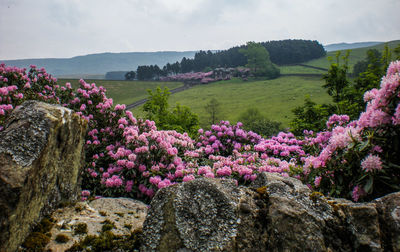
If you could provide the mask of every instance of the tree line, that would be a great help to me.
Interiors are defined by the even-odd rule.
[[[248,44],[230,48],[230,49],[213,52],[209,50],[207,51],[200,51],[196,53],[193,59],[184,57],[180,62],[168,63],[161,68],[156,65],[150,65],[138,66],[135,74],[131,73],[135,71],[127,72],[126,79],[134,79],[143,80],[156,79],[162,76],[166,76],[180,73],[209,71],[218,67],[227,68],[234,68],[240,66],[245,66],[248,62],[248,57],[242,52],[248,48]],[[326,52],[323,47],[318,41],[304,40],[290,40],[272,41],[258,43],[266,49],[269,54],[269,59],[272,63],[280,65],[289,64],[295,64],[322,57],[326,55]]]

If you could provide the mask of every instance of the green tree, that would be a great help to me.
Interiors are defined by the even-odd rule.
[[[391,51],[388,45],[386,43],[384,49],[384,51],[381,60],[383,72],[382,74],[383,76],[386,72],[387,68],[388,68],[390,63],[392,59],[391,55]]]
[[[254,108],[252,107],[241,113],[238,120],[239,121],[243,123],[243,128],[247,130],[248,131],[252,131],[256,133],[265,137],[269,137],[278,133],[283,130],[281,123],[279,122],[274,121],[270,120],[263,115],[262,114],[258,108]]]
[[[130,71],[125,74],[125,79],[128,80],[134,80],[136,76],[136,73],[134,71]]]
[[[357,76],[353,84],[344,90],[345,94],[345,100],[341,103],[348,103],[341,107],[346,107],[346,112],[352,119],[356,119],[359,115],[365,108],[365,103],[363,99],[364,93],[374,88],[378,88],[379,87],[382,76],[385,75],[387,68],[391,59],[391,52],[388,46],[386,44],[383,53],[382,53],[375,49],[371,49],[367,51],[365,60],[360,61],[366,66]]]
[[[247,62],[246,67],[250,68],[254,76],[262,76],[270,78],[274,78],[278,77],[280,73],[278,68],[274,65],[272,63],[269,57],[269,54],[265,47],[258,43],[252,42],[247,42],[247,49],[243,48],[238,51],[247,57]]]
[[[186,132],[191,136],[195,136],[199,128],[199,120],[197,114],[191,112],[190,108],[186,106],[182,106],[178,103],[170,112],[169,107],[168,100],[171,93],[169,91],[167,87],[163,90],[159,87],[157,87],[156,91],[148,90],[149,97],[146,103],[144,104],[143,109],[146,113],[147,119],[155,121],[157,128],[163,130],[175,130],[182,133]]]
[[[169,113],[168,119],[168,123],[166,126],[166,128],[175,130],[182,133],[182,132],[186,132],[192,137],[196,135],[198,131],[199,127],[199,120],[198,115],[192,112],[191,111],[189,107],[181,105],[178,102],[174,108],[173,108],[172,112]]]
[[[397,45],[397,46],[393,51],[396,56],[395,58],[396,60],[400,60],[400,44]]]
[[[342,51],[338,51],[336,55],[336,63],[331,63],[328,73],[323,76],[325,83],[323,87],[327,89],[328,94],[333,97],[333,101],[337,103],[343,100],[344,94],[344,89],[350,84],[347,78],[348,66],[348,61],[349,51],[347,51],[345,56],[341,58],[343,58],[344,64],[340,64],[339,59],[341,52]]]
[[[171,94],[168,89],[168,88],[165,87],[162,91],[160,87],[157,87],[156,92],[151,91],[153,90],[148,89],[147,91],[149,95],[149,97],[145,104],[143,105],[143,109],[147,114],[147,118],[156,122],[158,127],[161,127],[166,124],[166,122],[168,115],[168,103],[169,95]]]
[[[204,107],[209,117],[209,122],[210,124],[214,124],[218,122],[218,120],[217,122],[220,112],[220,103],[214,98],[212,98]]]
[[[334,113],[336,109],[335,106],[324,104],[321,105],[311,101],[310,97],[306,97],[305,102],[303,106],[296,107],[293,111],[295,117],[290,123],[290,131],[297,135],[302,135],[305,129],[314,131],[315,132],[321,131],[326,128],[326,122],[330,115]]]
[[[244,126],[249,125],[253,122],[259,120],[263,119],[264,117],[258,108],[250,107],[240,114],[238,121],[242,122]]]

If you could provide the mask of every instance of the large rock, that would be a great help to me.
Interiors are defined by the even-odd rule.
[[[102,198],[87,202],[80,202],[75,205],[65,207],[56,210],[51,216],[55,223],[56,223],[50,231],[51,235],[50,241],[45,250],[54,251],[64,251],[68,249],[88,235],[95,236],[99,236],[104,229],[105,224],[114,225],[110,230],[115,236],[128,236],[133,232],[140,232],[147,214],[147,205],[139,201],[126,198]],[[81,224],[86,225],[88,231],[84,234],[75,234],[74,227]],[[57,236],[63,235],[69,239],[63,243],[57,242]]]
[[[151,206],[143,227],[144,237],[143,251],[177,251],[184,248],[196,251],[210,251],[222,248],[233,250],[234,243],[234,239],[237,235],[239,222],[237,209],[238,201],[240,197],[240,191],[232,181],[212,179],[198,179],[188,183],[183,183],[168,187],[159,191],[151,202]]]
[[[161,189],[157,193],[152,201],[148,215],[143,228],[143,251],[383,251],[384,249],[398,251],[400,222],[399,207],[400,193],[387,198],[383,198],[370,203],[355,203],[342,199],[330,199],[310,190],[298,180],[264,172],[248,187],[236,187],[234,181],[203,178]]]
[[[400,251],[400,192],[396,192],[375,200],[373,202],[376,204],[379,215],[379,221],[381,229],[384,248],[387,251]]]
[[[83,146],[87,123],[72,111],[63,107],[35,101],[27,101],[13,111],[9,118],[5,123],[5,129],[0,134],[0,251],[15,251],[24,240],[34,224],[43,216],[50,213],[61,203],[73,202],[77,199],[80,188],[80,171],[84,161]]]

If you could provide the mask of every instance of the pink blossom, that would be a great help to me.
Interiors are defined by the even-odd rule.
[[[315,177],[314,184],[317,188],[318,186],[319,188],[320,184],[322,177],[321,176],[317,176],[318,177]]]
[[[126,182],[125,191],[127,192],[131,192],[132,190],[132,189],[134,182],[131,180],[130,180]]]
[[[107,187],[120,187],[123,183],[122,179],[117,175],[113,175],[112,177],[107,179],[105,183]]]
[[[178,151],[175,147],[171,148],[168,148],[167,151],[168,155],[175,156],[173,155],[177,155]]]
[[[353,201],[357,202],[361,196],[362,198],[366,193],[363,189],[363,188],[358,185],[356,185],[353,189],[352,193],[352,197]]]
[[[187,182],[195,179],[195,177],[194,176],[190,174],[191,175],[188,175],[184,176],[183,181],[183,182]]]
[[[81,193],[82,196],[85,197],[89,197],[90,195],[90,191],[88,190],[83,190]]]
[[[370,154],[361,162],[361,166],[363,170],[367,172],[371,172],[375,170],[381,170],[382,168],[382,162],[379,156]]]
[[[224,176],[230,176],[232,173],[231,167],[230,169],[228,166],[224,166],[224,167],[218,169],[217,171],[217,175],[221,177]]]
[[[154,177],[150,177],[149,182],[157,186],[161,181],[161,177],[160,176],[156,176]]]

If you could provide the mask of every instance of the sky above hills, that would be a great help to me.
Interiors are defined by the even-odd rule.
[[[324,45],[339,42],[386,41],[400,39],[400,16],[398,12],[400,5],[400,0],[225,0],[55,0],[0,0],[0,59],[45,58],[51,57],[58,58],[104,52],[177,51],[208,49],[217,50],[243,44],[249,41],[263,41],[287,39],[306,39],[317,40]]]

